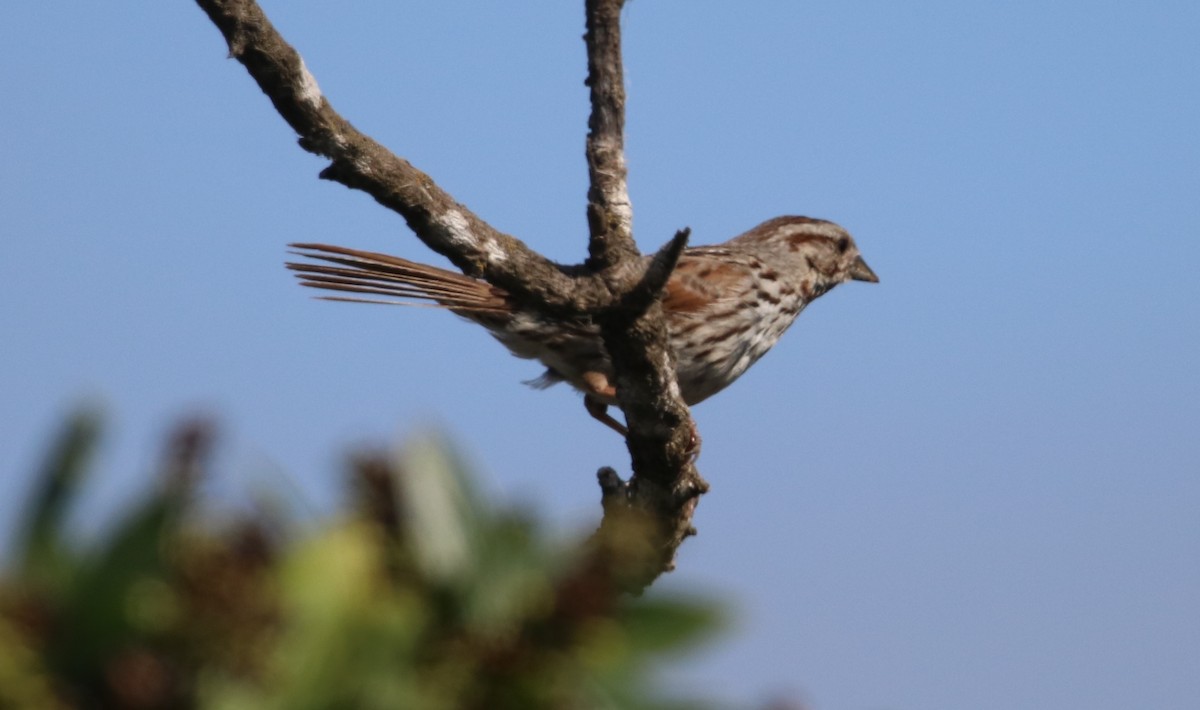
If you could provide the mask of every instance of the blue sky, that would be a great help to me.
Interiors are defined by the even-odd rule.
[[[733,627],[709,652],[681,662],[676,679],[735,702],[792,694],[820,710],[1193,709],[1200,694],[1200,286],[1200,4],[1180,2],[832,3],[635,0],[625,12],[630,180],[638,239],[648,251],[689,225],[696,243],[719,242],[779,213],[832,218],[852,231],[882,284],[842,286],[807,310],[779,346],[733,387],[695,410],[705,440],[700,468],[713,485],[667,587],[709,592],[731,601]],[[0,477],[9,482],[0,517],[8,530],[44,445],[63,415],[82,402],[100,403],[111,419],[82,533],[143,489],[167,421],[207,411],[221,422],[223,479],[209,484],[214,499],[235,499],[260,486],[292,486],[315,512],[331,508],[342,456],[359,443],[395,440],[425,426],[443,427],[462,445],[497,499],[530,502],[567,530],[587,530],[599,513],[595,469],[628,464],[621,441],[586,416],[578,397],[563,387],[540,393],[520,385],[539,370],[445,313],[313,302],[281,267],[288,241],[326,241],[437,262],[393,215],[361,195],[315,178],[323,163],[305,153],[191,1],[140,0],[115,11],[102,3],[6,3],[0,11],[0,333]],[[346,118],[416,164],[492,224],[563,262],[586,253],[582,2],[275,2],[264,5]]]

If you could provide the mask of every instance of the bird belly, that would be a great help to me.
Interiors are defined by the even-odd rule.
[[[519,312],[501,329],[489,329],[494,337],[502,343],[513,355],[525,359],[536,359],[547,368],[547,374],[528,383],[541,388],[563,380],[582,393],[596,395],[588,385],[584,376],[587,372],[598,372],[612,379],[611,363],[603,347],[598,328],[592,323],[577,323],[565,324],[560,321],[548,321],[534,314]],[[596,396],[606,404],[616,404],[615,399]]]
[[[798,300],[784,308],[764,309],[755,313],[756,317],[734,323],[723,329],[708,328],[714,332],[703,337],[671,337],[677,360],[677,377],[684,400],[689,405],[697,404],[728,387],[775,345],[803,308]]]
[[[803,308],[803,302],[797,299],[781,308],[755,309],[722,328],[716,326],[721,320],[709,316],[695,324],[673,319],[670,323],[670,341],[676,360],[676,373],[682,397],[687,405],[694,405],[712,396],[731,384],[773,347]],[[600,373],[612,381],[614,376],[611,363],[600,339],[598,327],[590,323],[566,324],[548,321],[529,313],[518,313],[502,328],[489,328],[492,334],[515,356],[525,359],[536,359],[548,368],[546,375],[532,382],[537,386],[547,386],[564,380],[575,389],[609,405],[616,405],[615,398],[598,396],[583,377],[587,373]]]

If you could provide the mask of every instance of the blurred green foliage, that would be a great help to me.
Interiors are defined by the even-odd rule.
[[[713,605],[680,598],[629,599],[618,593],[609,571],[587,543],[552,540],[528,514],[487,506],[461,463],[435,438],[419,440],[394,453],[361,454],[348,464],[349,510],[317,525],[301,526],[276,514],[217,520],[194,504],[196,483],[204,478],[213,435],[204,422],[185,423],[171,435],[154,490],[110,525],[101,539],[78,545],[65,534],[64,525],[78,498],[101,427],[97,415],[82,413],[69,420],[40,473],[0,587],[0,708],[211,708],[224,710],[332,708],[495,709],[684,708],[699,705],[665,698],[654,683],[664,656],[693,647],[714,628],[717,618]]]

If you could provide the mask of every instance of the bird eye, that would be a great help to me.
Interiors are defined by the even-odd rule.
[[[839,253],[844,253],[848,250],[849,246],[849,238],[843,237],[838,239],[836,243],[836,247]]]

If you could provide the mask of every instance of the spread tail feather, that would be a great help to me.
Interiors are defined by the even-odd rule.
[[[421,305],[438,306],[461,312],[509,312],[511,308],[504,292],[486,283],[459,273],[389,255],[315,243],[290,244],[297,256],[326,263],[288,262],[285,266],[296,273],[303,286],[334,291],[388,297],[384,298],[360,298],[340,296],[322,296],[326,300],[362,302],[412,306]],[[430,301],[434,303],[413,303],[412,299]]]

